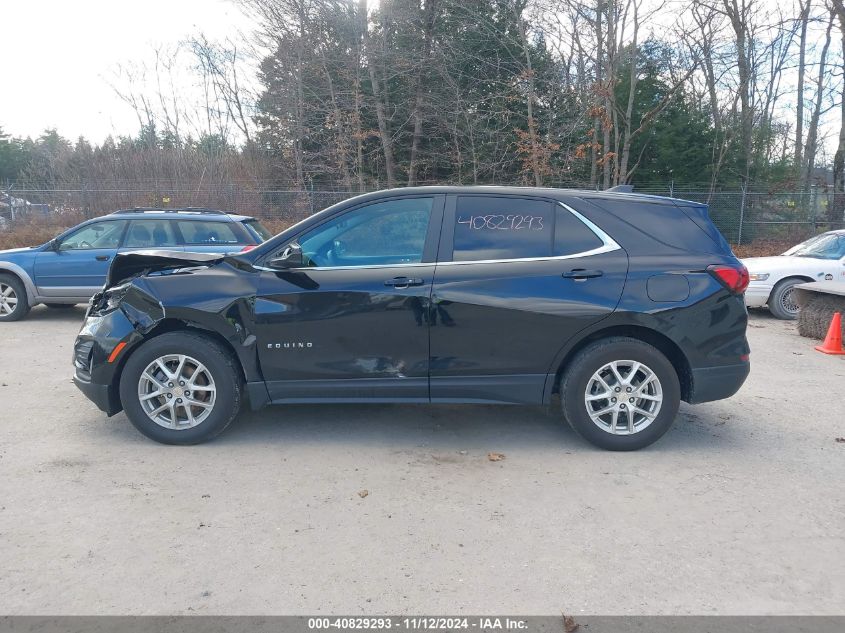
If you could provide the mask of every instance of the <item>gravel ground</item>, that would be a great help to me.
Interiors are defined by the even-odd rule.
[[[538,409],[470,406],[286,406],[245,415],[226,434],[211,444],[187,448],[158,446],[137,433],[122,414],[108,420],[70,383],[70,350],[83,310],[59,312],[37,307],[26,321],[0,326],[0,612],[10,614],[296,614],[308,613],[717,614],[845,614],[845,444],[834,439],[845,436],[845,359],[819,354],[787,324],[755,312],[750,325],[753,371],[743,390],[731,400],[683,408],[675,427],[652,448],[627,454],[601,452],[584,443],[553,415]],[[504,453],[503,461],[488,461],[490,451]]]

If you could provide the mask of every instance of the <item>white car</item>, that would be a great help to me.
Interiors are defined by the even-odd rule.
[[[799,309],[794,297],[793,288],[797,284],[814,281],[819,282],[845,281],[845,229],[828,232],[814,237],[795,246],[779,256],[749,258],[742,260],[749,272],[750,282],[745,294],[746,306],[751,307],[760,307],[767,305],[774,316],[781,319],[796,319]]]

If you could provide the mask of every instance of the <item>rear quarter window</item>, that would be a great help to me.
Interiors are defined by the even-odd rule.
[[[643,200],[607,199],[590,200],[596,205],[608,211],[636,229],[669,246],[685,250],[700,252],[721,252],[724,246],[704,230],[681,209],[670,203],[665,203],[659,200],[652,203]]]
[[[247,230],[260,241],[265,241],[270,239],[273,237],[273,233],[266,228],[260,221],[252,219],[254,220],[247,220],[243,223]]]

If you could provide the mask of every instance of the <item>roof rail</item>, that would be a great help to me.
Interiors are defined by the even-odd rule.
[[[133,207],[135,208],[123,209],[115,211],[111,214],[120,214],[143,213],[149,212],[172,213],[193,213],[215,215],[229,215],[230,212],[202,207],[158,208],[160,207]]]

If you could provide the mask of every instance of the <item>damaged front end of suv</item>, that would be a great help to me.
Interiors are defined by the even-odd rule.
[[[251,275],[234,274],[234,270],[252,269],[234,256],[173,251],[137,251],[119,255],[115,258],[103,290],[91,298],[83,327],[77,337],[74,348],[74,382],[82,392],[110,417],[123,409],[119,390],[120,376],[126,360],[139,345],[153,337],[170,332],[189,335],[194,331],[217,341],[237,354],[247,385],[252,381],[260,387],[251,401],[263,404],[266,400],[266,390],[260,378],[255,349],[255,337],[246,332],[243,305],[254,292]]]

